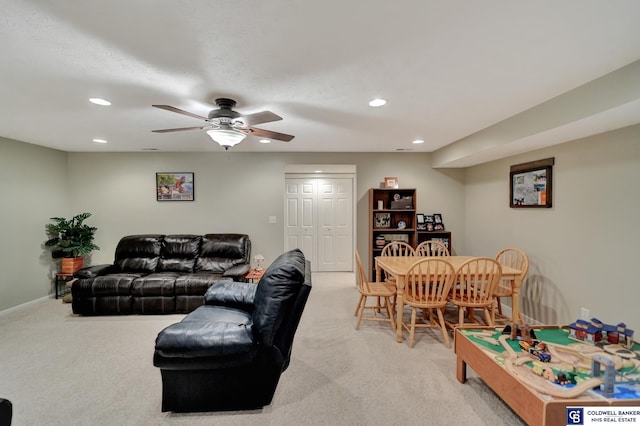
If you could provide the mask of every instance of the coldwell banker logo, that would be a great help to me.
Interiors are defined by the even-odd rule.
[[[583,408],[579,408],[567,407],[566,410],[566,425],[583,425],[584,423],[583,412]]]

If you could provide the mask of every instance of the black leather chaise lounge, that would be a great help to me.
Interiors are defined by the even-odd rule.
[[[311,288],[310,264],[299,249],[295,249],[279,256],[268,268],[258,284],[234,282],[224,282],[211,287],[205,295],[205,304],[186,316],[183,320],[164,329],[157,335],[153,365],[160,368],[162,380],[162,411],[186,412],[199,411],[216,411],[260,408],[271,403],[281,374],[289,365],[293,340]]]

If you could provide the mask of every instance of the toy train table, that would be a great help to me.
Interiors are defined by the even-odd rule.
[[[554,425],[565,424],[567,406],[640,406],[640,345],[636,342],[629,348],[618,345],[593,345],[569,339],[569,328],[556,326],[536,326],[530,338],[528,330],[526,338],[512,339],[511,334],[503,334],[504,327],[495,328],[485,327],[455,328],[455,352],[457,356],[457,380],[465,384],[467,365],[529,425]]]

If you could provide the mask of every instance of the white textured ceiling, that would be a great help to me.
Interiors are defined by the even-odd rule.
[[[67,151],[106,152],[131,152],[154,148],[166,152],[191,151],[222,152],[202,130],[157,135],[150,130],[201,125],[196,119],[150,107],[154,104],[168,104],[206,117],[216,97],[230,97],[238,100],[237,110],[245,114],[270,109],[284,120],[256,126],[297,136],[293,141],[263,145],[251,136],[232,150],[242,152],[394,152],[402,149],[437,153],[458,140],[458,146],[515,116],[640,60],[640,0],[540,0],[533,2],[506,0],[400,0],[248,1],[196,0],[128,1],[0,0],[0,136]],[[629,99],[608,99],[604,90],[601,111],[570,117],[507,140],[489,149],[475,148],[470,142],[463,160],[442,160],[439,165],[461,167],[640,122],[640,89]],[[114,104],[109,108],[89,104],[88,97],[104,97]],[[388,105],[373,109],[366,104],[373,97],[387,98]],[[95,137],[109,140],[105,146],[91,142]],[[410,144],[416,137],[427,141],[421,146]]]

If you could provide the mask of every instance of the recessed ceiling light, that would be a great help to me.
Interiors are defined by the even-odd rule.
[[[92,103],[103,106],[107,106],[111,105],[111,102],[101,98],[89,98],[89,101]]]
[[[316,170],[313,172],[317,173],[321,173],[324,171],[322,170]]]
[[[418,139],[411,142],[414,144],[420,144],[424,143],[424,140]]]
[[[387,101],[385,99],[377,98],[375,99],[374,99],[369,102],[369,106],[373,107],[377,107],[385,105]]]
[[[104,144],[108,143],[107,142],[107,140],[101,139],[93,139],[93,142]]]
[[[268,139],[260,139],[259,142],[263,144],[269,144],[271,141]]]

